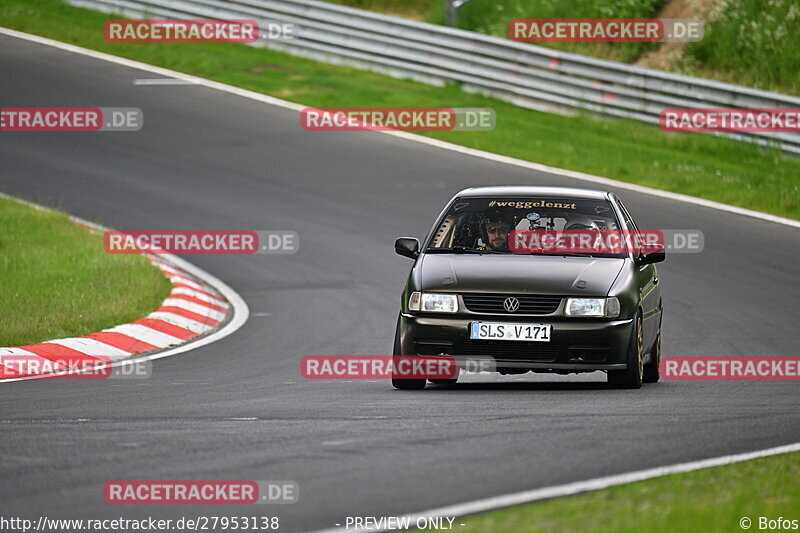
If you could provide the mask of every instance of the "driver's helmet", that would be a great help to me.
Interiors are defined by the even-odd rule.
[[[505,224],[509,227],[509,231],[515,229],[515,224],[513,215],[497,210],[482,213],[480,220],[480,234],[484,242],[486,242],[488,238],[486,231],[486,226],[491,223],[501,223]]]

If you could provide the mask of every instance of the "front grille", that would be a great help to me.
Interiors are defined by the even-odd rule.
[[[472,340],[463,342],[454,347],[453,355],[468,356],[490,356],[500,359],[517,359],[522,361],[541,362],[554,362],[560,355],[560,346],[550,343],[503,341],[486,341]]]
[[[562,300],[562,296],[528,295],[498,294],[464,294],[462,296],[467,309],[472,312],[481,313],[504,314],[522,314],[545,315],[554,313],[558,308]],[[519,300],[519,309],[513,313],[509,313],[504,307],[504,302],[508,297],[513,297]]]

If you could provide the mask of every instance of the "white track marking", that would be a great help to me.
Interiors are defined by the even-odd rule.
[[[166,312],[160,312],[156,311],[148,315],[148,318],[157,319],[188,330],[198,334],[205,332],[213,328],[212,327],[174,313]]]
[[[57,344],[80,352],[89,355],[107,357],[112,360],[123,358],[128,358],[132,355],[131,352],[125,351],[94,339],[88,338],[65,338],[46,341],[44,344]]]
[[[217,320],[223,320],[225,317],[225,313],[222,313],[204,305],[191,302],[183,299],[168,298],[163,301],[162,306],[173,307],[178,307],[187,311],[191,312]]]
[[[57,370],[66,370],[67,367],[52,360],[20,348],[12,347],[7,348],[0,348],[0,366],[6,366],[13,370],[20,368],[20,370],[27,368],[39,368],[48,367]],[[11,363],[10,365],[3,362],[4,358],[11,359],[6,363]]]
[[[173,268],[163,263],[156,263],[156,266],[166,274],[164,275],[180,277],[185,277],[185,273],[178,272]]]
[[[403,516],[409,519],[413,525],[419,517],[459,517],[524,504],[584,493],[665,476],[732,464],[759,458],[800,451],[800,442],[788,445],[750,452],[670,465],[549,487],[520,492],[458,504]],[[340,533],[344,531],[365,531],[380,532],[388,530],[377,528],[361,528],[357,529],[340,527],[317,531],[314,533]]]
[[[184,85],[196,85],[196,82],[188,80],[171,78],[145,78],[141,79],[134,79],[132,84],[139,86],[161,86]]]
[[[0,349],[0,356],[8,355],[9,356],[29,356],[42,357],[33,353],[18,347],[4,347]]]
[[[210,287],[204,287],[201,289],[195,289],[184,287],[178,287],[176,285],[172,292],[179,289],[193,291],[202,294],[206,298],[213,300],[218,300],[218,295],[214,294],[213,293]],[[181,281],[173,282],[173,286],[176,283],[184,283]],[[227,304],[225,304],[226,308],[229,307]]]
[[[153,264],[159,268],[163,268],[168,266],[168,264],[164,261],[158,258],[154,255],[148,255],[148,260]]]
[[[174,277],[190,281],[192,281],[190,277],[187,276],[185,272],[180,271],[173,266],[168,264],[161,261],[152,261],[167,277]]]
[[[107,332],[114,332],[123,334],[138,340],[160,348],[180,344],[185,341],[157,330],[151,328],[141,324],[124,324],[102,331]]]
[[[181,277],[186,277],[184,273],[176,271],[175,269],[163,264],[157,264],[157,266],[164,274],[168,276]]]
[[[171,294],[176,294],[194,297],[198,299],[213,305],[227,309],[228,308],[228,304],[205,293],[185,287],[177,287],[172,290]]]
[[[629,190],[648,195],[759,219],[800,229],[800,221],[795,220],[682,194],[660,190],[603,177],[558,168],[474,149],[405,132],[394,132],[390,131],[381,133],[455,152],[496,162],[553,174],[568,178]],[[34,42],[67,51],[168,77],[182,80],[271,105],[298,111],[308,107],[252,91],[124,58],[103,53],[6,28],[0,27],[1,34]]]
[[[197,283],[183,276],[169,276],[169,280],[173,283],[181,283],[189,286],[197,290],[203,290],[203,287]]]

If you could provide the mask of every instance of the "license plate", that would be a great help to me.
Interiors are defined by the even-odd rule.
[[[482,322],[474,322],[470,324],[470,338],[478,340],[504,340],[521,341],[550,342],[552,325],[540,324],[504,323]]]

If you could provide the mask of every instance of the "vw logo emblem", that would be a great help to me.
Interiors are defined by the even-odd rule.
[[[518,299],[514,297],[509,297],[504,300],[503,306],[506,311],[510,313],[516,312],[519,309],[520,303]]]

